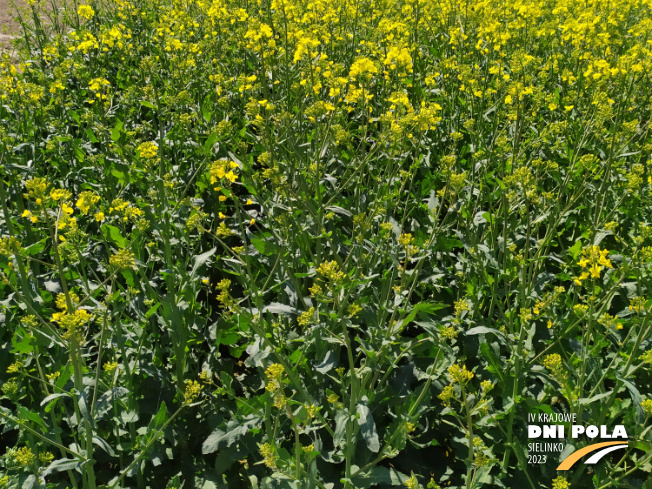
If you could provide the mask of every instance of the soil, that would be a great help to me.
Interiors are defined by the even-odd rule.
[[[0,0],[0,52],[10,47],[9,46],[9,42],[13,36],[19,34],[19,25],[14,19],[15,12],[9,0]]]
[[[18,24],[13,19],[15,12],[11,5],[10,0],[0,0],[0,34],[5,34],[3,35],[14,33],[17,31]]]
[[[22,32],[22,28],[15,18],[19,11],[29,25],[31,22],[31,17],[32,13],[29,9],[26,0],[0,0],[0,54],[8,51],[13,52],[10,45],[10,41],[15,37],[21,36]],[[43,2],[39,7],[50,10],[55,5],[60,12],[66,5],[66,0],[54,0],[54,5],[50,2]],[[46,32],[50,22],[48,16],[42,14],[41,19],[41,23]]]

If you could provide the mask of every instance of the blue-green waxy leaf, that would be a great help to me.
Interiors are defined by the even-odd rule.
[[[215,254],[217,248],[214,247],[208,251],[194,257],[194,262],[193,267],[191,271],[191,276],[195,276],[200,268],[208,262],[211,257]]]
[[[56,403],[56,400],[62,397],[70,397],[70,394],[66,392],[59,393],[55,393],[48,396],[42,401],[40,405],[45,406],[44,411],[49,413]]]
[[[50,474],[79,468],[83,463],[83,461],[74,459],[59,459],[52,462],[43,473],[43,476],[46,476]]]
[[[357,415],[358,413],[357,420],[362,435],[369,450],[376,453],[380,450],[380,444],[374,420],[370,410],[366,404],[367,400],[366,396],[362,398],[363,403],[358,403],[356,407]]]
[[[269,312],[277,314],[282,314],[286,315],[295,314],[299,314],[296,308],[283,304],[274,302],[265,306],[263,309],[264,312]]]
[[[96,445],[102,449],[105,452],[112,457],[116,457],[116,454],[109,444],[102,438],[96,435],[93,435],[92,441],[94,445]]]
[[[372,486],[381,484],[385,486],[403,486],[405,481],[410,477],[397,471],[393,468],[379,467],[375,467],[370,470],[351,478],[355,488],[366,489]]]
[[[116,402],[125,397],[130,392],[125,387],[116,386],[103,393],[96,401],[93,414],[94,418],[98,420],[105,416],[108,413],[113,410],[115,402]]]
[[[635,385],[631,382],[623,378],[619,375],[616,375],[617,379],[626,387],[629,392],[635,408],[637,422],[642,424],[644,422],[646,415],[643,409],[641,404],[643,399],[639,391]]]
[[[204,442],[202,446],[202,453],[207,454],[212,453],[223,447],[229,447],[250,430],[255,429],[260,427],[263,419],[253,414],[251,414],[240,420],[233,420],[229,421],[224,429],[220,428],[216,429]]]
[[[327,373],[329,371],[337,366],[337,357],[336,353],[332,350],[328,350],[323,360],[317,365],[315,365],[315,369],[319,372],[323,374]]]
[[[34,474],[30,474],[23,480],[21,485],[20,486],[21,489],[30,489],[34,488],[37,484],[37,479],[35,475]],[[20,478],[19,476],[18,483],[20,484],[22,477],[25,477],[25,474],[22,474]]]
[[[338,447],[343,446],[345,440],[346,426],[349,420],[349,417],[344,410],[339,410],[335,416],[336,427],[334,431],[333,442],[334,446]]]
[[[504,337],[504,334],[500,331],[496,329],[483,326],[478,326],[468,330],[466,333],[467,336],[482,334],[494,334],[500,337]]]

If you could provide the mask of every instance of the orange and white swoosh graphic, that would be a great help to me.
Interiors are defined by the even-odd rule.
[[[582,457],[597,450],[600,450],[583,463],[588,464],[595,464],[604,456],[612,451],[628,447],[628,441],[618,441],[616,442],[605,442],[593,444],[576,451],[571,454],[558,466],[556,470],[568,470]]]

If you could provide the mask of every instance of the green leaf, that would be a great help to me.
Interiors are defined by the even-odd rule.
[[[436,249],[444,251],[450,251],[455,248],[463,248],[463,242],[457,238],[453,237],[447,237],[442,235],[438,237],[436,243]]]
[[[78,145],[78,140],[75,140],[75,142],[73,145],[73,149],[76,159],[80,162],[84,162],[85,158],[85,154],[82,150]]]
[[[32,353],[36,344],[36,338],[21,327],[14,335],[12,339],[12,347],[13,345],[12,353],[21,354],[25,354]]]
[[[122,269],[120,271],[126,282],[128,286],[133,287],[134,287],[134,280],[133,275],[131,270],[127,269]]]
[[[268,256],[278,252],[280,248],[278,245],[269,241],[261,239],[255,237],[251,237],[251,242],[258,252],[263,255]]]
[[[156,304],[148,309],[148,310],[145,314],[145,318],[148,318],[152,316],[157,310],[160,306],[162,304],[158,303]]]
[[[303,355],[303,353],[301,349],[297,349],[290,355],[289,359],[292,364],[296,364]]]
[[[86,133],[88,137],[91,142],[95,143],[99,142],[99,141],[93,132],[91,128],[87,128]]]
[[[205,97],[205,98],[202,105],[202,115],[206,122],[210,123],[212,115],[212,111],[210,109],[212,105],[210,99],[210,95],[209,95]]]
[[[148,426],[148,431],[152,432],[156,431],[163,426],[167,419],[167,410],[166,403],[163,401],[156,415],[153,417]]]
[[[294,275],[294,277],[299,278],[305,278],[315,276],[316,272],[308,273],[295,272]]]
[[[577,259],[582,247],[582,243],[579,239],[572,247],[568,249],[569,254],[572,256],[573,260],[577,260]]]
[[[617,379],[624,384],[629,392],[636,411],[636,421],[641,424],[645,421],[646,415],[641,405],[642,397],[639,391],[635,385],[630,382],[619,375],[616,375]]]
[[[420,312],[428,314],[432,314],[438,310],[448,307],[446,304],[435,302],[423,301],[425,302],[420,302],[414,306],[410,312],[403,321],[401,325],[406,326],[415,319],[416,315]]]
[[[33,422],[44,428],[45,432],[49,430],[48,426],[38,413],[29,410],[25,407],[19,404],[17,408],[18,417],[22,420],[28,420]]]
[[[236,344],[240,338],[239,334],[235,332],[228,332],[218,335],[217,344],[227,345],[227,346]]]
[[[31,256],[40,253],[45,247],[46,239],[37,242],[29,246],[24,249],[26,254]]]
[[[499,376],[501,383],[503,380],[503,375],[504,367],[501,363],[501,359],[493,350],[491,346],[486,342],[482,342],[484,343],[480,343],[480,352],[481,356],[491,364],[488,368],[489,371]]]
[[[117,178],[119,183],[123,184],[127,183],[129,179],[127,173],[118,169],[111,170],[111,174]]]
[[[611,395],[613,391],[609,391],[607,392],[595,395],[590,398],[583,398],[579,399],[579,404],[589,404],[610,396]]]
[[[125,248],[128,244],[128,240],[121,235],[120,231],[117,227],[107,224],[103,224],[102,228],[105,239],[115,244],[121,248]]]
[[[120,139],[121,131],[123,127],[123,122],[119,120],[118,120],[111,132],[111,137],[114,142],[116,142]]]
[[[212,132],[208,137],[206,141],[203,146],[203,152],[205,156],[209,156],[211,154],[213,146],[217,141],[218,137],[218,133],[216,132]]]

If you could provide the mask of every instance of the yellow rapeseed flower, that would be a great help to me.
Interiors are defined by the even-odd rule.
[[[648,416],[652,414],[652,399],[645,399],[647,400],[643,400],[640,404],[643,409],[643,410]]]
[[[118,269],[125,268],[131,269],[135,268],[135,257],[134,253],[127,249],[122,249],[110,257],[109,261],[110,265]]]
[[[473,373],[467,370],[465,365],[461,366],[457,364],[453,364],[447,370],[452,382],[460,384],[465,384],[469,381],[474,377]]]
[[[195,380],[186,380],[186,388],[184,394],[184,401],[187,405],[191,403],[198,398],[200,394],[204,387]]]
[[[93,18],[95,14],[95,12],[91,6],[87,5],[80,5],[77,12],[80,17],[84,19],[89,20]]]
[[[84,215],[88,215],[90,208],[97,203],[100,199],[100,197],[92,192],[88,191],[85,191],[80,194],[78,199],[75,204],[77,208],[79,208]]]
[[[26,447],[22,447],[15,452],[14,456],[16,461],[19,465],[23,467],[27,467],[31,465],[36,461],[36,457],[30,448]]]
[[[567,481],[565,477],[559,476],[553,480],[552,489],[567,489],[571,487],[570,483]]]

